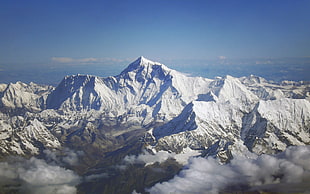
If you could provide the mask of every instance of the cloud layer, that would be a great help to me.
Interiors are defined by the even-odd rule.
[[[167,152],[161,151],[157,152],[154,156],[154,154],[151,154],[146,151],[143,151],[145,152],[137,156],[133,155],[127,156],[124,158],[124,162],[130,164],[143,164],[150,165],[157,162],[161,163],[165,161],[169,158],[172,158],[173,156],[173,155]]]
[[[115,63],[122,62],[126,61],[127,62],[131,61],[131,59],[125,59],[109,58],[96,58],[92,57],[86,58],[80,58],[62,57],[52,57],[51,60],[57,63],[77,64],[81,64],[98,63],[110,62]]]
[[[77,192],[75,187],[80,181],[80,177],[70,170],[63,168],[59,166],[53,165],[46,163],[46,161],[32,157],[28,160],[17,158],[10,162],[0,162],[0,189],[17,189],[21,193],[27,193],[40,194],[38,193],[50,194],[54,193],[61,194],[72,194]]]
[[[299,187],[303,190],[298,192],[310,191],[310,186],[305,186],[310,179],[310,146],[299,146],[297,147],[291,147],[281,154],[273,156],[267,155],[262,155],[255,159],[250,159],[242,157],[235,157],[230,164],[224,165],[219,164],[218,161],[212,158],[192,158],[187,166],[176,176],[170,181],[157,184],[148,190],[151,194],[172,193],[176,193],[180,194],[185,193],[218,193],[221,191],[240,191],[252,189],[256,189],[259,190],[264,188],[271,191],[284,192],[278,189],[279,184],[293,184],[295,189]],[[289,186],[285,189],[290,189]],[[266,185],[269,187],[264,187]]]
[[[166,151],[158,151],[157,153],[153,154],[151,154],[145,150],[144,149],[143,153],[137,156],[133,155],[126,156],[124,159],[124,162],[128,164],[142,164],[149,165],[153,164],[157,162],[161,163],[165,161],[170,158],[172,158],[174,159],[181,164],[185,165],[190,157],[199,155],[201,154],[197,151],[189,149],[191,148],[186,148],[186,149],[185,153],[176,154],[174,153],[170,153]]]
[[[75,151],[68,148],[64,148],[61,152],[54,152],[50,150],[47,149],[43,151],[45,155],[46,161],[50,164],[65,165],[73,166],[78,164],[79,160],[79,156],[81,156],[84,154],[83,151]]]

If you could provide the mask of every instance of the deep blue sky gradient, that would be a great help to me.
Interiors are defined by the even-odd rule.
[[[193,60],[217,60],[221,55],[224,60],[251,59],[253,63],[259,59],[280,58],[308,58],[310,54],[310,0],[261,0],[257,1],[239,0],[155,0],[116,0],[112,1],[98,0],[87,1],[83,0],[0,0],[0,73],[7,69],[26,67],[33,68],[33,66],[48,68],[71,64],[71,66],[85,64],[90,65],[94,63],[103,65],[120,64],[126,64],[141,55],[156,61],[164,62],[169,61],[184,65]]]

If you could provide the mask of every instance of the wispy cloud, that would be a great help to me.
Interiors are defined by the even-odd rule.
[[[111,63],[126,62],[131,61],[130,59],[126,59],[110,58],[97,58],[93,57],[85,58],[80,58],[62,57],[53,57],[50,59],[54,62],[58,63],[73,64],[81,64],[98,63],[107,63],[107,62]]]
[[[157,162],[161,163],[165,161],[170,158],[172,158],[176,160],[179,163],[184,165],[187,164],[189,158],[195,156],[200,155],[200,153],[199,152],[195,150],[191,150],[190,148],[186,148],[182,151],[185,153],[180,153],[178,154],[174,153],[170,153],[166,151],[159,151],[153,154],[152,154],[145,150],[143,150],[143,153],[137,156],[133,155],[127,155],[124,159],[125,164],[140,164],[151,165]]]
[[[169,158],[173,157],[173,155],[169,153],[164,151],[160,151],[155,154],[151,154],[146,151],[144,151],[144,153],[137,156],[131,155],[124,158],[125,163],[134,164],[141,164],[145,163],[146,165],[150,165],[156,162],[160,162],[160,163],[165,161]]]
[[[74,61],[74,59],[73,58],[65,57],[52,57],[51,60],[56,62],[63,63],[70,63]]]
[[[109,174],[107,173],[101,173],[99,174],[92,174],[84,177],[84,181],[88,182],[98,179],[104,178],[108,178],[109,176]]]
[[[256,66],[257,65],[261,65],[259,64],[264,65],[269,65],[267,64],[271,65],[275,63],[271,60],[262,60],[260,61],[255,61]]]
[[[219,61],[220,60],[224,60],[228,58],[225,56],[218,56]]]
[[[78,59],[75,61],[80,62],[86,62],[84,63],[92,62],[96,62],[100,59],[96,58],[81,58],[83,59]]]
[[[68,148],[64,148],[60,153],[58,152],[54,152],[50,150],[47,149],[43,151],[44,155],[45,155],[46,159],[49,163],[60,165],[68,165],[73,166],[77,164],[78,164],[80,155],[81,156],[85,154],[81,151],[75,151]]]

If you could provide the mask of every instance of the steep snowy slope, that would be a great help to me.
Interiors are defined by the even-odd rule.
[[[215,80],[210,83],[209,87],[209,91],[208,93],[199,95],[198,101],[213,101],[217,103],[223,104],[227,103],[234,107],[234,108],[239,109],[243,111],[249,111],[253,106],[259,99],[260,98],[246,88],[246,86],[241,83],[239,79],[229,76],[224,77],[226,78],[220,78]]]
[[[15,154],[22,155],[34,155],[39,154],[39,151],[47,148],[52,149],[56,148],[60,148],[60,143],[57,138],[53,135],[51,133],[44,125],[44,124],[35,119],[33,120],[29,120],[20,116],[15,116],[10,118],[6,115],[0,114],[0,150],[3,155]]]
[[[295,99],[281,98],[283,99],[276,100],[260,101],[250,114],[246,115],[243,119],[243,127],[241,133],[241,137],[248,149],[259,154],[264,153],[273,153],[279,151],[283,151],[287,146],[294,145],[309,145],[310,143],[310,103],[304,99]]]
[[[204,101],[195,101],[188,105],[179,116],[175,118],[166,124],[153,130],[152,135],[157,139],[156,149],[170,150],[174,152],[179,152],[186,148],[205,150],[214,152],[211,148],[216,146],[218,150],[214,154],[218,154],[220,150],[225,151],[233,150],[240,153],[240,143],[244,144],[249,150],[259,154],[266,153],[275,153],[285,150],[287,146],[294,145],[308,145],[310,142],[310,134],[309,130],[310,122],[310,102],[304,99],[293,99],[283,98],[278,100],[263,101],[259,101],[251,112],[245,112],[227,103],[217,103],[213,101],[206,102]]]
[[[219,140],[225,140],[226,142],[230,142],[234,141],[234,138],[238,136],[238,130],[241,126],[242,113],[225,104],[219,104],[212,102],[194,101],[186,107],[182,113],[177,117],[166,124],[153,130],[153,134],[158,142],[155,146],[158,149],[170,150],[178,153],[187,147],[194,149],[204,150],[211,146]]]
[[[0,93],[1,93],[6,89],[7,85],[8,84],[0,84]]]
[[[239,78],[242,84],[243,84],[251,91],[259,97],[260,99],[265,100],[272,100],[281,98],[285,97],[287,98],[306,99],[310,100],[310,86],[309,82],[299,81],[300,82],[290,81],[283,81],[280,83],[276,83],[272,81],[268,81],[261,77],[251,75],[247,77],[243,77]]]
[[[101,102],[107,99],[101,99],[107,96],[100,96],[100,88],[103,93],[108,90],[104,88],[101,88],[105,85],[99,77],[87,75],[73,75],[71,76],[66,76],[54,91],[48,96],[47,101],[47,109],[57,109],[61,108],[65,110],[76,110],[78,111],[84,109],[88,110],[92,109],[99,110],[101,107]]]
[[[310,135],[309,129],[310,123],[310,110],[307,91],[308,85],[299,85],[294,83],[295,87],[290,89],[287,85],[278,85],[255,76],[245,77],[238,79],[227,75],[225,78],[217,79],[210,83],[208,93],[199,95],[198,99],[189,104],[182,112],[181,114],[164,125],[150,131],[152,135],[156,140],[155,148],[159,150],[163,149],[175,152],[179,152],[186,148],[205,150],[207,155],[214,154],[222,154],[220,157],[224,160],[228,159],[230,151],[244,155],[245,148],[242,143],[251,151],[259,154],[266,153],[274,153],[285,150],[286,147],[292,145],[309,145]],[[295,97],[303,98],[305,99],[291,99]],[[301,95],[294,95],[297,93]]]
[[[44,101],[48,93],[52,90],[52,86],[42,86],[31,82],[30,84],[26,84],[21,82],[16,82],[15,84],[13,83],[6,85],[5,89],[3,89],[3,92],[0,92],[0,108],[9,109],[23,109],[31,111],[40,111],[43,105],[44,105]]]
[[[210,126],[215,125],[223,126],[227,127],[235,125],[241,128],[241,117],[245,111],[250,111],[259,100],[260,99],[251,92],[252,91],[247,90],[245,86],[241,84],[239,80],[228,75],[225,79],[218,79],[210,83],[209,88],[209,93],[199,95],[197,101],[194,101],[187,106],[180,115],[169,123],[175,125],[171,123],[176,123],[179,127],[176,128],[167,126],[168,124],[154,130],[154,134],[157,139],[160,137],[170,135],[176,132],[185,131],[190,131],[197,127],[197,123],[193,126],[189,125],[188,120],[191,124],[195,120],[197,115],[199,118],[199,123],[204,122],[212,128],[212,132],[213,131],[218,129]],[[175,130],[176,131],[171,131],[167,129]]]

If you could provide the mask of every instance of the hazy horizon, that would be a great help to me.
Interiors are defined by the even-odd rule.
[[[282,1],[278,0],[248,1],[243,0],[233,1],[224,0],[215,2],[202,0],[192,1],[169,0],[149,1],[136,0],[130,1],[121,0],[117,1],[59,1],[45,1],[31,0],[27,1],[13,0],[1,0],[0,35],[0,82],[8,83],[17,81],[30,82],[30,81],[47,84],[57,84],[66,75],[79,73],[84,74],[93,74],[104,77],[116,75],[131,62],[141,55],[151,60],[161,62],[169,67],[189,74],[207,77],[221,76],[228,74],[239,77],[253,74],[271,79],[309,80],[308,72],[310,64],[310,28],[309,24],[310,16],[310,2],[306,0],[294,1],[286,0]]]
[[[279,81],[287,80],[298,81],[310,81],[310,77],[308,73],[310,70],[310,58],[303,57],[305,58],[293,58],[271,59],[243,59],[233,60],[229,59],[203,60],[168,60],[156,61],[164,64],[170,68],[187,74],[190,76],[199,76],[212,79],[218,76],[230,75],[236,77],[254,75],[262,77],[268,80]],[[0,64],[0,83],[14,83],[18,81],[28,83],[32,82],[40,84],[56,85],[67,75],[84,74],[88,74],[103,77],[113,76],[117,75],[131,63],[136,59],[127,59],[122,61],[114,61],[98,62],[74,64],[69,62],[61,65],[57,64],[46,65],[32,64],[24,64],[5,66]]]

